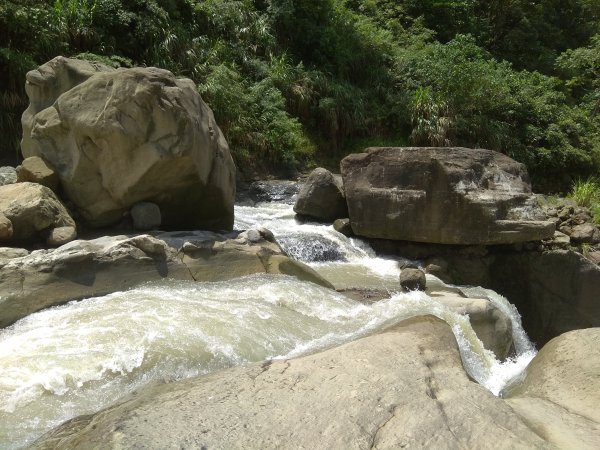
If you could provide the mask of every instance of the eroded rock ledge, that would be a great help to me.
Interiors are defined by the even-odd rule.
[[[76,240],[54,250],[37,250],[30,253],[13,249],[0,249],[0,327],[5,327],[38,310],[81,298],[106,294],[135,286],[142,282],[166,278],[201,281],[219,281],[256,273],[282,273],[291,275],[329,287],[329,283],[308,266],[289,258],[276,242],[268,230],[249,230],[241,233],[237,232],[222,234],[201,231],[161,233],[156,235],[116,236],[107,236],[91,240]]]

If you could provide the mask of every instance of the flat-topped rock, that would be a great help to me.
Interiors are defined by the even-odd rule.
[[[532,192],[525,166],[500,153],[488,150],[460,148],[368,148],[365,153],[349,155],[341,161],[341,168],[352,229],[356,235],[374,238],[442,244],[481,245],[504,244],[552,238],[555,227],[554,223],[547,221]]]

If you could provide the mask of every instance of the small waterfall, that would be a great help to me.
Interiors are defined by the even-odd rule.
[[[367,305],[351,300],[336,292],[283,275],[256,275],[218,283],[199,283],[175,281],[152,283],[127,291],[89,299],[38,312],[0,332],[0,424],[0,448],[19,448],[48,430],[73,417],[98,411],[130,393],[149,384],[192,377],[236,365],[268,359],[288,358],[344,343],[418,315],[433,314],[450,324],[457,338],[466,369],[473,378],[485,384],[495,364],[494,354],[484,349],[466,317],[456,313],[421,292],[394,295],[389,299]]]

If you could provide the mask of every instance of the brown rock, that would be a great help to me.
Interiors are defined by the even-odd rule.
[[[545,216],[533,195],[525,167],[506,156],[489,150],[458,148],[368,148],[365,153],[349,155],[340,162],[352,228],[357,235],[374,238],[445,244],[481,245],[504,244],[550,238],[554,232],[554,223],[545,221]]]
[[[25,159],[17,169],[18,182],[31,182],[43,185],[57,193],[59,182],[58,176],[54,170],[49,167],[43,159],[37,156],[33,156]]]
[[[10,240],[13,234],[13,230],[12,223],[4,214],[0,213],[0,240]]]
[[[323,168],[318,168],[312,171],[298,195],[294,210],[297,214],[317,219],[317,220],[332,221],[339,218],[343,218],[348,216],[348,212],[342,183],[341,179],[335,176],[330,172]]]

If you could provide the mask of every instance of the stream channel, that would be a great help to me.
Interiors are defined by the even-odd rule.
[[[0,331],[0,449],[17,449],[27,446],[49,430],[75,416],[94,413],[153,383],[168,382],[209,373],[232,366],[270,359],[291,358],[350,341],[418,315],[432,314],[448,322],[456,336],[465,368],[471,377],[498,395],[507,382],[521,372],[535,354],[535,350],[522,328],[519,313],[507,300],[492,291],[477,287],[459,288],[465,297],[487,298],[509,317],[512,323],[515,356],[501,363],[491,351],[485,349],[471,327],[468,316],[458,314],[437,301],[432,292],[456,291],[457,287],[447,286],[435,277],[427,276],[428,292],[399,293],[399,261],[380,258],[362,241],[345,237],[327,225],[297,222],[292,209],[293,199],[285,196],[277,201],[236,207],[236,229],[242,230],[264,226],[272,231],[283,248],[292,256],[307,263],[339,289],[374,288],[387,290],[391,298],[367,304],[355,301],[335,291],[282,275],[254,275],[223,282],[199,283],[168,280],[148,283],[127,291],[70,303],[35,313]]]

